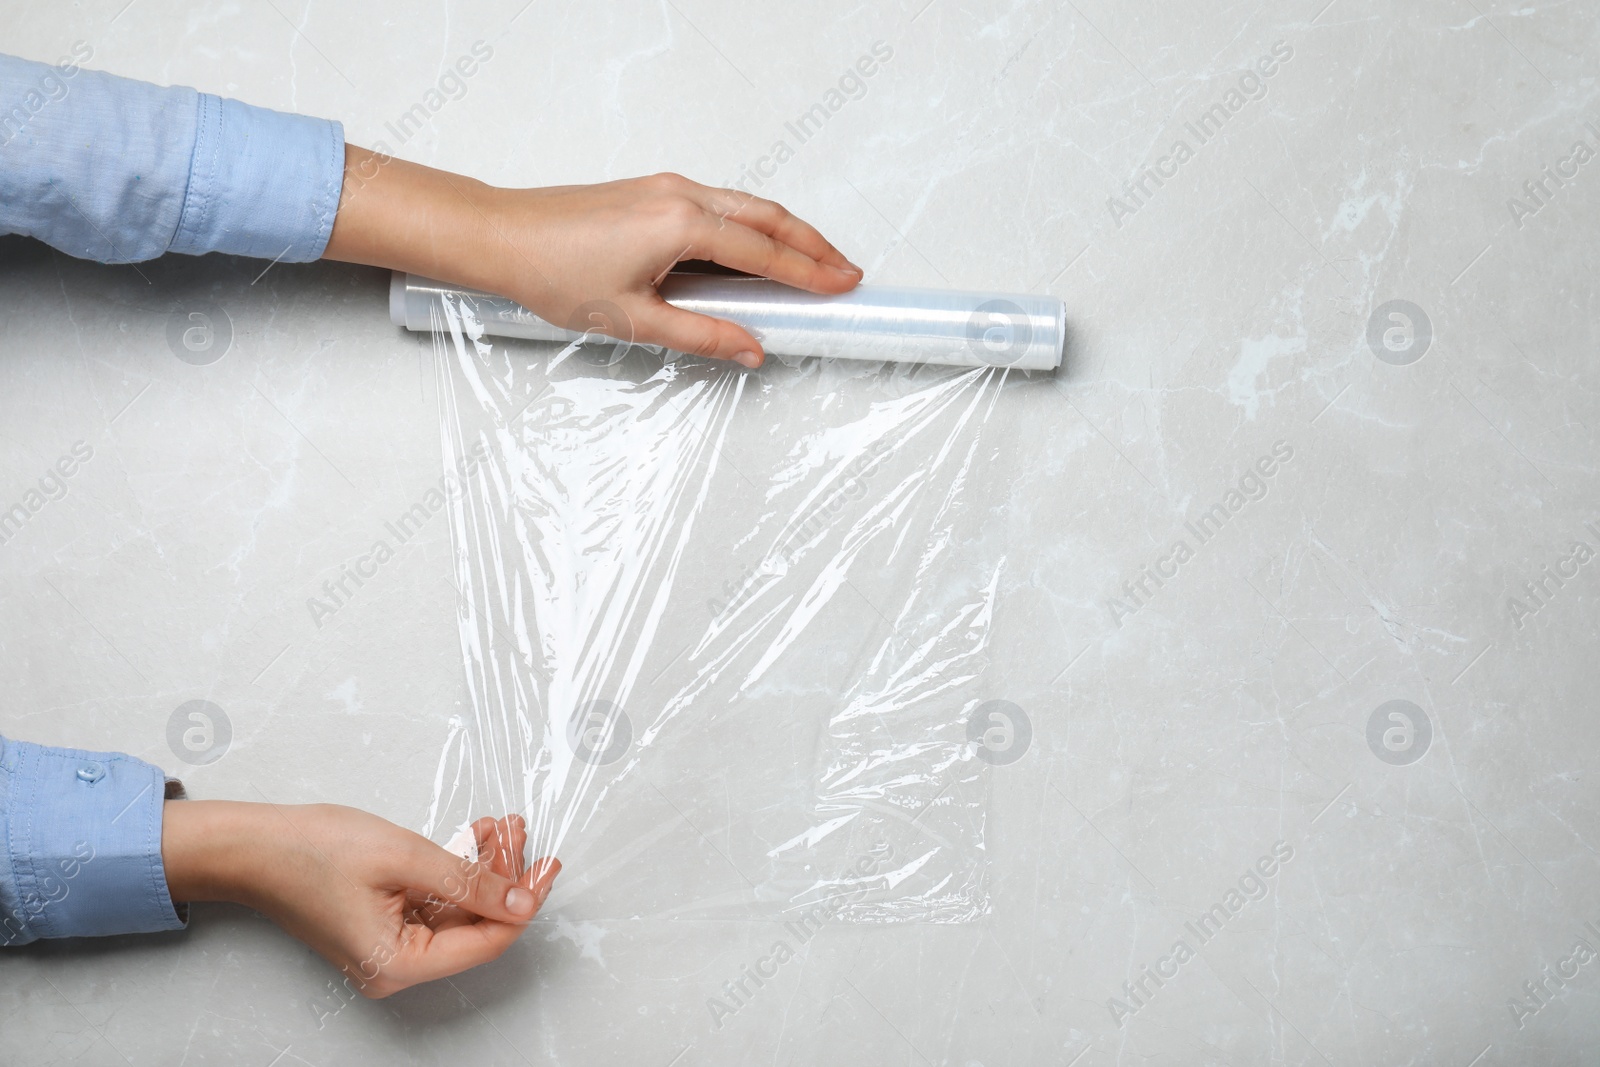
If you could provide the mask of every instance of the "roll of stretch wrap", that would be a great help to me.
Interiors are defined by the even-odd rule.
[[[749,330],[770,354],[977,367],[990,366],[1053,371],[1062,361],[1065,339],[1065,309],[1061,300],[1046,296],[979,293],[867,285],[838,296],[817,295],[762,278],[672,272],[658,286],[663,298],[678,308],[729,320]],[[577,316],[584,329],[558,328],[508,299],[395,271],[390,294],[391,317],[396,325],[423,332],[444,328],[435,311],[444,297],[465,303],[485,334],[515,338],[570,342],[582,338],[586,330],[618,337],[620,312],[609,304],[584,305]]]

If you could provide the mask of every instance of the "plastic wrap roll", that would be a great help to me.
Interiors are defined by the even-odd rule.
[[[1029,370],[1054,370],[1062,361],[1065,338],[1065,307],[1054,297],[863,285],[838,296],[817,295],[762,278],[672,272],[658,286],[663,298],[678,308],[729,320],[749,330],[770,354],[974,367],[993,366]],[[396,272],[392,280],[390,307],[393,322],[414,331],[433,331],[442,325],[433,313],[445,295],[469,307],[484,333],[504,337],[569,342],[583,338],[585,331],[559,328],[508,299]],[[585,318],[596,331],[613,336],[620,313],[608,305]]]

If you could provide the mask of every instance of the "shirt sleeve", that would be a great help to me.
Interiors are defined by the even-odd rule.
[[[174,930],[187,925],[187,906],[175,906],[169,895],[161,850],[163,804],[168,797],[182,797],[182,785],[165,777],[160,769],[129,755],[47,747],[0,738],[0,935],[0,946],[20,945],[36,939]]]
[[[75,257],[114,263],[140,261],[171,252],[196,255],[215,252],[300,263],[321,258],[331,232],[343,180],[344,136],[340,123],[259,108],[180,86],[163,87],[83,69],[71,58],[51,65],[0,55],[0,233],[27,234]]]

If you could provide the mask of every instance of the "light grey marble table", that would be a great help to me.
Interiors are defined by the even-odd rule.
[[[676,915],[659,903],[727,880],[741,798],[690,774],[652,778],[659,796],[568,842],[563,880],[529,935],[497,964],[381,1002],[341,1002],[324,962],[244,909],[201,906],[182,935],[31,946],[0,959],[0,1062],[21,1064],[702,1063],[1506,1065],[1592,1063],[1600,1037],[1600,779],[1595,774],[1600,505],[1596,495],[1595,242],[1600,233],[1600,99],[1593,4],[1307,0],[1255,6],[1101,0],[771,7],[724,3],[339,5],[269,0],[203,8],[157,0],[21,5],[4,12],[5,50],[50,60],[87,41],[96,67],[344,120],[349,139],[505,184],[587,182],[663,170],[756,188],[814,221],[879,282],[1052,293],[1067,301],[1072,335],[1064,371],[998,387],[993,471],[963,499],[1002,518],[1006,569],[995,603],[985,684],[1027,712],[1033,735],[1021,757],[982,771],[984,914],[968,923],[829,923],[730,1018],[707,1006],[781,934],[778,919]],[[440,408],[432,342],[390,326],[380,271],[180,258],[108,269],[11,238],[0,242],[0,508],[23,502],[61,456],[88,454],[0,543],[4,733],[36,741],[125,750],[182,773],[193,796],[349,803],[421,829],[433,798],[445,721],[467,709],[448,526],[428,525],[331,619],[313,620],[305,602],[441,475]],[[223,759],[191,768],[168,743],[168,720],[195,699],[222,709],[232,733]],[[185,358],[172,333],[195,308],[218,312],[220,359]],[[431,90],[477,41],[492,53],[467,80]],[[597,861],[647,830],[660,841],[600,875]],[[878,45],[874,74],[829,93]]]

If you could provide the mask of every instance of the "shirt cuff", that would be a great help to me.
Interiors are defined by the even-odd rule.
[[[182,785],[165,777],[160,769],[128,755],[49,747],[0,739],[0,838],[9,872],[0,871],[0,885],[10,890],[0,902],[0,945],[15,945],[38,939],[176,930],[187,925],[187,908],[176,909],[169,895],[161,850],[163,804],[169,796],[182,797]]]
[[[214,252],[286,262],[309,262],[320,258],[325,250],[338,208],[344,169],[344,132],[339,122],[283,113],[208,94],[199,94],[196,138],[183,209],[169,251],[195,255]]]

